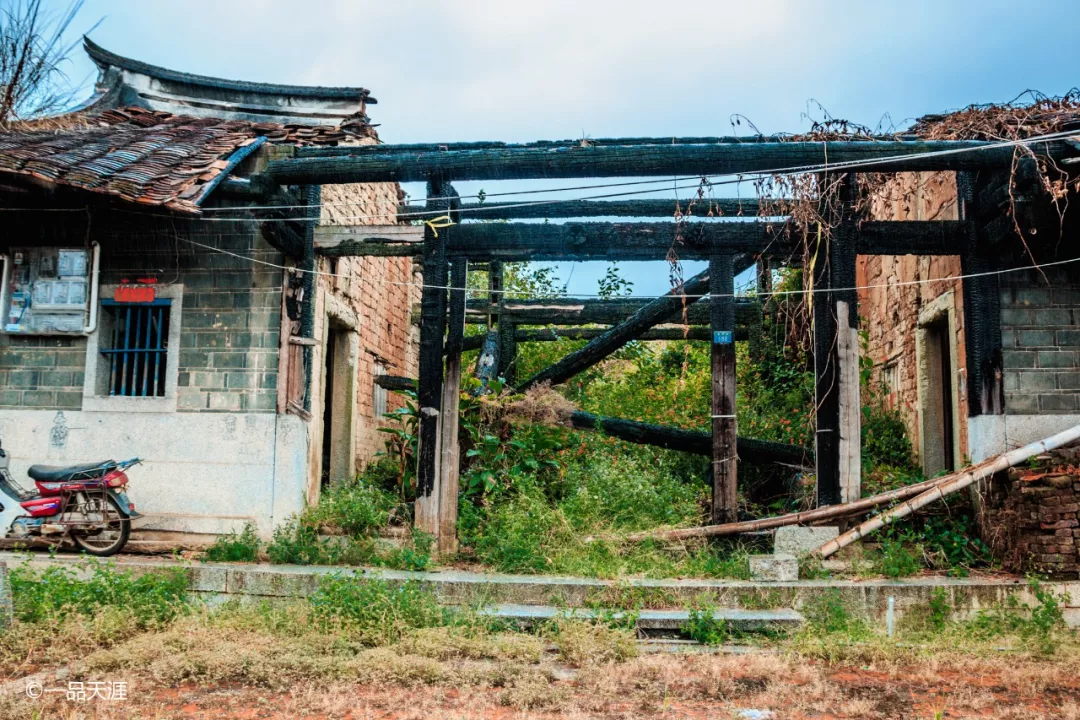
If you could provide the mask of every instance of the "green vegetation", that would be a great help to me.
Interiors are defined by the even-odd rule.
[[[114,566],[89,562],[80,569],[84,576],[73,568],[51,567],[38,574],[24,567],[13,567],[9,573],[15,617],[23,622],[32,623],[65,618],[71,614],[91,618],[104,609],[120,609],[130,613],[142,628],[168,622],[188,608],[186,596],[188,581],[187,573],[181,569],[136,575],[128,571],[117,570]]]
[[[625,576],[745,578],[748,547],[731,540],[669,544],[625,541],[625,535],[655,528],[699,525],[706,519],[710,493],[709,459],[621,441],[566,427],[568,414],[575,407],[594,413],[704,431],[710,427],[710,349],[707,343],[632,343],[556,390],[542,388],[514,396],[501,380],[489,383],[486,394],[467,373],[461,397],[460,556],[450,562],[473,563],[504,572],[569,574],[609,578]],[[277,529],[265,551],[272,562],[359,565],[418,570],[431,567],[430,538],[408,534],[415,495],[417,405],[415,393],[394,394],[401,404],[385,416],[386,451],[352,483],[327,489],[319,503]],[[770,301],[752,359],[748,342],[737,347],[737,412],[741,435],[811,447],[813,443],[814,384],[803,311],[793,295]],[[963,512],[949,515],[912,518],[889,530],[879,550],[867,552],[872,573],[903,578],[929,567],[961,575],[991,559]],[[921,480],[902,418],[886,401],[885,389],[872,380],[873,365],[864,352],[860,367],[865,401],[863,424],[865,487],[867,494]],[[812,500],[813,478],[789,467],[740,465],[740,508],[745,518],[799,510]],[[558,297],[551,269],[509,266],[505,285],[510,297]],[[519,378],[530,375],[584,344],[581,340],[521,344],[514,369]],[[207,558],[239,559],[259,552],[251,534],[221,539]],[[624,297],[631,287],[613,264],[600,284],[604,297]],[[802,285],[799,271],[781,274],[777,290],[794,290]],[[396,548],[379,537],[391,529],[406,539]],[[469,275],[474,288],[487,287],[483,272]],[[805,566],[808,577],[828,576],[820,565]],[[476,351],[463,358],[469,368]]]
[[[246,523],[240,535],[233,531],[229,535],[221,536],[206,550],[205,559],[212,562],[255,562],[258,558],[260,543],[256,533],[256,526],[252,523]]]

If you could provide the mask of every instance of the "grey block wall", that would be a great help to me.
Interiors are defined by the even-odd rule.
[[[1028,271],[1003,275],[1001,279],[1001,312],[1003,377],[1006,414],[1072,414],[1080,411],[1080,274],[1072,268],[1051,268],[1046,270],[1046,281],[1038,272]]]
[[[184,287],[178,381],[178,409],[182,411],[275,412],[276,397],[282,270],[258,262],[280,265],[284,258],[266,243],[254,222],[223,223],[194,220],[160,220],[149,214],[96,212],[91,223],[90,238],[101,243],[101,284],[106,285],[149,276],[163,284],[182,283]],[[86,340],[79,337],[22,337],[0,334],[0,407],[77,410],[82,406]],[[83,245],[87,228],[74,222],[69,228],[51,227],[48,244]],[[223,249],[242,257],[227,255],[193,245],[185,239]]]

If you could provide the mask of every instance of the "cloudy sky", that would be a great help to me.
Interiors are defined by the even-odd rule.
[[[824,113],[869,125],[902,126],[921,114],[1013,98],[1028,89],[1059,95],[1080,84],[1080,3],[1075,0],[881,0],[860,3],[807,0],[641,2],[637,0],[463,0],[305,0],[142,0],[87,0],[71,30],[80,33],[101,20],[91,36],[110,51],[179,70],[238,79],[283,83],[364,86],[380,101],[369,112],[386,142],[556,139],[585,137],[717,135],[748,132],[745,124],[733,128],[732,119],[741,114],[765,133],[801,130]],[[667,273],[653,264],[623,263],[637,294],[652,295],[667,290]],[[583,263],[574,268],[570,292],[593,293],[605,264]],[[68,70],[73,82],[89,84],[94,76],[92,65],[78,49]],[[69,0],[45,0],[45,5],[60,11]],[[463,184],[460,192],[475,192],[479,185]],[[488,193],[507,189],[487,182]],[[565,263],[558,270],[565,278],[572,268]]]

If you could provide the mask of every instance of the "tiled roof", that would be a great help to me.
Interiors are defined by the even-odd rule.
[[[359,114],[334,127],[291,125],[191,117],[128,107],[84,117],[84,126],[61,129],[22,129],[0,134],[0,173],[26,174],[50,183],[116,196],[127,201],[197,214],[201,203],[239,160],[263,142],[330,145],[351,144],[375,135],[365,116]]]

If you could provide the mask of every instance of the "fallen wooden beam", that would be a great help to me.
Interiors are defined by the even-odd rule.
[[[709,290],[709,271],[705,270],[662,296],[645,304],[623,321],[587,343],[586,345],[524,381],[517,389],[520,393],[540,383],[560,384],[604,359],[650,328],[693,304]]]
[[[824,559],[882,527],[910,515],[919,509],[970,486],[974,483],[1026,461],[1032,457],[1080,440],[1080,425],[1076,425],[1050,437],[998,455],[963,471],[938,478],[935,484],[918,495],[887,511],[870,519],[818,548],[814,554]]]
[[[618,418],[599,416],[581,411],[574,411],[570,419],[572,426],[577,429],[598,431],[624,441],[648,445],[711,457],[711,436],[708,432],[683,429]],[[796,446],[750,438],[738,437],[737,450],[740,461],[756,464],[779,463],[803,467],[812,453],[807,449]]]
[[[706,456],[711,455],[711,438],[708,432],[689,430],[617,418],[601,416],[581,411],[574,411],[570,417],[570,423],[575,429],[596,431],[624,441],[648,445]],[[812,454],[810,450],[802,447],[769,441],[739,437],[736,442],[740,461],[755,464],[778,463],[801,467],[806,466]],[[416,389],[416,381],[411,378],[381,375],[374,378],[375,383],[381,387],[395,391]],[[691,531],[699,531],[705,528],[692,528]]]

